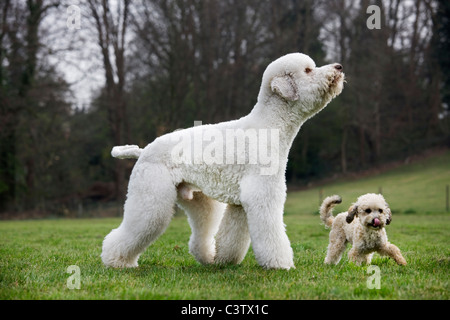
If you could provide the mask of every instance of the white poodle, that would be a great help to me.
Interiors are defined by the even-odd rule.
[[[333,207],[342,202],[341,198],[337,195],[325,198],[320,208],[320,216],[325,225],[331,228],[329,239],[329,244],[325,263],[330,264],[337,264],[346,248],[347,243],[352,243],[352,248],[348,254],[349,259],[359,265],[363,263],[370,264],[374,252],[391,257],[400,265],[406,265],[406,261],[402,255],[398,247],[389,243],[384,226],[389,225],[392,219],[391,211],[387,203],[382,195],[370,193],[360,196],[357,200],[349,209],[348,212],[339,213],[336,217],[332,216]]]
[[[124,217],[120,226],[105,237],[101,256],[105,265],[115,267],[136,267],[139,255],[164,232],[170,221],[176,204],[185,210],[192,232],[189,244],[190,251],[198,261],[204,264],[217,263],[240,263],[246,255],[251,240],[256,259],[262,267],[288,269],[294,267],[293,254],[283,221],[283,210],[286,197],[285,171],[289,150],[302,124],[325,107],[330,101],[342,91],[344,79],[343,68],[338,64],[331,64],[318,68],[309,56],[299,53],[294,53],[283,56],[271,63],[264,72],[257,102],[250,114],[238,120],[211,125],[204,125],[176,131],[159,137],[143,149],[136,146],[121,146],[113,148],[112,155],[119,158],[138,158],[130,178],[127,197],[124,207]]]

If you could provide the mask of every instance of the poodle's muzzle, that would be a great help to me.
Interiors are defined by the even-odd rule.
[[[383,219],[381,215],[382,210],[379,214],[378,211],[372,211],[372,213],[362,218],[364,221],[363,226],[364,224],[368,227],[373,229],[380,230],[385,227],[387,223],[387,219]],[[371,209],[367,209],[365,210],[369,210]]]
[[[343,66],[339,64],[335,64],[337,65],[334,65],[335,70],[336,70],[332,76],[329,80],[329,88],[331,88],[337,86],[339,82],[343,80],[344,76],[343,70]]]
[[[343,71],[343,67],[341,64],[335,63],[337,64],[332,64],[328,70],[329,70],[325,76],[326,80],[325,87],[323,88],[325,91],[327,95],[331,95],[333,98],[339,94],[340,94],[343,88],[343,84],[345,81],[345,75]]]
[[[375,229],[380,229],[384,227],[384,225],[382,224],[380,219],[376,217],[369,223],[368,222],[368,226]]]

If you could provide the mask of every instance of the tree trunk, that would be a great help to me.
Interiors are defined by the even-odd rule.
[[[126,115],[125,113],[126,107],[124,96],[125,86],[125,36],[127,31],[128,19],[129,0],[122,0],[124,5],[117,5],[116,17],[112,13],[112,7],[109,2],[105,0],[100,4],[97,1],[89,0],[89,7],[93,16],[98,37],[98,44],[101,50],[106,82],[106,92],[107,96],[106,100],[112,140],[115,145],[124,145],[124,136],[129,134]],[[125,166],[123,161],[116,161],[114,173],[115,187],[116,196],[119,201],[125,199]],[[115,59],[110,58],[110,52],[113,52]]]

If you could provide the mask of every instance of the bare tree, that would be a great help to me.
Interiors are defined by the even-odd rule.
[[[1,26],[0,35],[0,149],[0,207],[5,207],[7,203],[16,201],[16,196],[19,166],[24,166],[26,174],[25,181],[28,198],[33,198],[35,177],[35,160],[33,156],[33,152],[29,152],[24,162],[19,164],[18,143],[20,145],[19,134],[27,134],[30,139],[33,134],[33,127],[24,127],[22,132],[17,131],[23,119],[29,119],[29,114],[33,114],[37,101],[29,94],[37,86],[36,82],[38,67],[38,53],[41,47],[41,41],[39,33],[42,21],[49,13],[51,9],[57,7],[58,3],[54,1],[34,0],[29,0],[24,3],[7,1],[1,2],[0,13]],[[26,146],[35,149],[36,145],[30,144]]]
[[[125,60],[127,40],[126,41],[129,21],[129,14],[130,0],[122,0],[114,3],[114,5],[107,0],[99,1],[89,0],[88,5],[94,24],[94,29],[97,35],[97,43],[100,49],[105,77],[106,102],[112,138],[114,145],[123,145],[128,138],[129,133],[128,124],[126,113],[126,101],[125,97],[126,81],[126,71]],[[119,199],[123,199],[125,194],[125,168],[124,163],[116,160],[115,169],[116,195]]]

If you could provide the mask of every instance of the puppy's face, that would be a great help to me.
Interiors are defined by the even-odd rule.
[[[266,70],[263,79],[263,83],[267,82],[270,86],[271,93],[288,102],[296,102],[302,112],[310,116],[318,112],[335,97],[340,94],[343,88],[344,78],[343,68],[339,63],[331,64],[320,67],[316,67],[315,63],[309,56],[298,53],[293,53],[282,57],[271,63]],[[263,89],[262,93],[267,93]]]
[[[363,205],[358,208],[358,213],[359,221],[362,225],[362,226],[374,229],[380,229],[384,227],[387,223],[388,219],[388,215],[386,213],[387,209],[385,207],[373,206]]]
[[[347,220],[348,224],[352,222],[356,215],[359,219],[359,223],[364,227],[377,230],[383,228],[390,223],[392,219],[392,215],[389,207],[382,196],[373,194],[366,194],[368,195],[361,196],[355,204],[351,206],[348,212]]]

